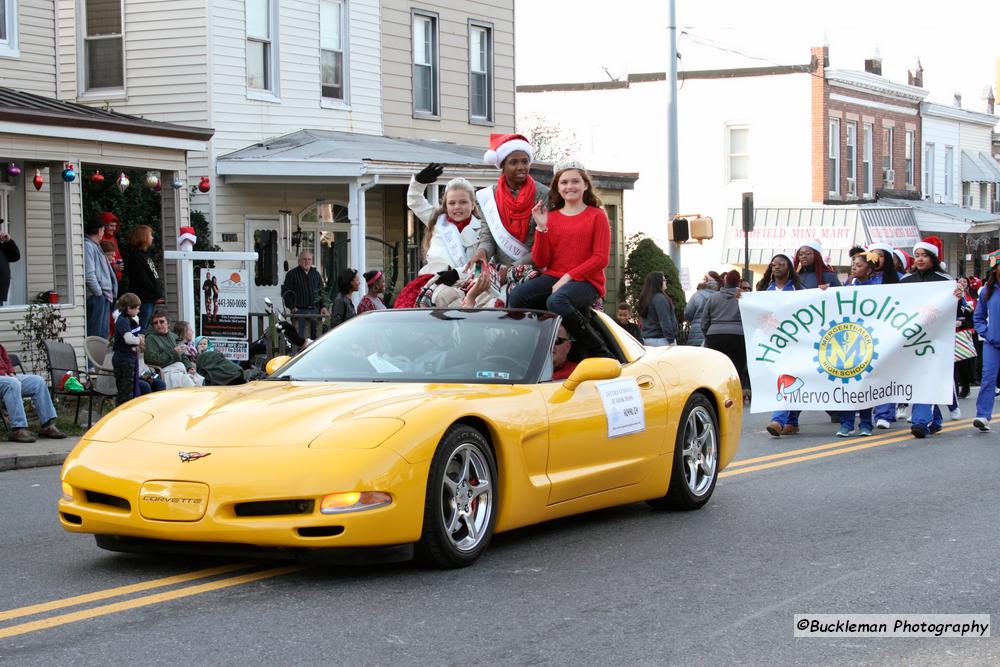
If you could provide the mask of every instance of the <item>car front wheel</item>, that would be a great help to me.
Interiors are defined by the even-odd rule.
[[[422,560],[436,567],[451,568],[468,566],[475,562],[486,549],[493,533],[497,509],[496,463],[492,450],[481,432],[470,426],[459,424],[448,428],[432,460],[429,472],[422,535],[416,551]]]
[[[711,497],[718,477],[719,465],[719,428],[715,410],[710,400],[701,394],[694,394],[688,400],[679,422],[669,486],[666,496],[650,501],[653,507],[659,509],[691,510],[701,508]]]

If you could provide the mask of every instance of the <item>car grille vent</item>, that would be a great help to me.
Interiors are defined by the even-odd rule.
[[[68,523],[76,525],[82,525],[82,518],[78,515],[64,512],[60,514]]]
[[[298,534],[302,537],[330,537],[342,534],[344,530],[343,526],[316,526],[314,527],[302,527],[297,529]]]
[[[315,500],[294,499],[292,500],[282,500],[262,501],[239,503],[235,505],[235,514],[239,517],[294,515],[310,514],[314,511]]]
[[[127,511],[131,511],[131,506],[128,500],[123,498],[95,491],[85,491],[87,501],[90,503],[110,506]]]

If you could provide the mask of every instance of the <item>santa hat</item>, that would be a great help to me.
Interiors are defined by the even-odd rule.
[[[193,245],[197,239],[194,228],[190,226],[186,227],[180,227],[177,239],[178,246],[181,246],[185,241],[189,241]]]
[[[776,400],[780,401],[785,397],[800,389],[805,384],[801,379],[791,375],[785,374],[779,376],[777,383],[777,389]]]
[[[912,263],[912,258],[909,253],[902,249],[898,248],[893,250],[893,254],[900,259],[901,264],[904,271],[908,271]]]
[[[534,151],[527,138],[519,134],[507,134],[491,133],[490,138],[490,148],[484,155],[484,162],[500,168],[503,162],[512,152],[519,151],[523,151],[528,155],[529,161],[533,159]]]
[[[822,256],[824,251],[821,243],[817,240],[808,240],[803,242],[800,247],[807,247],[811,249],[818,254]]]
[[[112,223],[116,224],[120,222],[119,218],[115,214],[111,212],[102,212],[100,215],[101,222],[105,225],[112,224]]]
[[[923,239],[914,246],[913,250],[915,255],[916,250],[922,249],[940,259],[943,252],[943,242],[939,237],[933,236],[928,236]]]
[[[885,252],[890,254],[894,252],[894,248],[890,245],[883,243],[878,242],[867,245],[867,251],[881,250]]]

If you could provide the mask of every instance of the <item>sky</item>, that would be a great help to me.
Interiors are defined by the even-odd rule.
[[[689,70],[808,63],[810,46],[829,45],[832,68],[863,70],[863,61],[878,49],[883,61],[883,76],[905,84],[908,69],[914,69],[919,58],[924,68],[924,83],[931,101],[952,104],[954,93],[962,93],[964,108],[982,111],[982,88],[996,85],[996,66],[1000,51],[1000,0],[951,0],[945,3],[890,0],[843,0],[825,5],[795,0],[676,0],[680,68]],[[634,72],[665,71],[668,33],[667,0],[515,0],[516,84],[609,80]]]

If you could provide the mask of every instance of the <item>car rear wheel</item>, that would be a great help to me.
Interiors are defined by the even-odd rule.
[[[468,566],[475,562],[487,547],[494,531],[497,502],[497,478],[495,457],[482,433],[467,425],[459,424],[453,426],[445,433],[432,460],[429,472],[422,535],[417,547],[418,556],[427,563],[439,568],[452,568]]]
[[[718,477],[719,465],[719,429],[715,409],[710,400],[700,393],[689,398],[679,422],[669,486],[665,496],[648,502],[656,509],[692,510],[702,507],[711,497]]]

